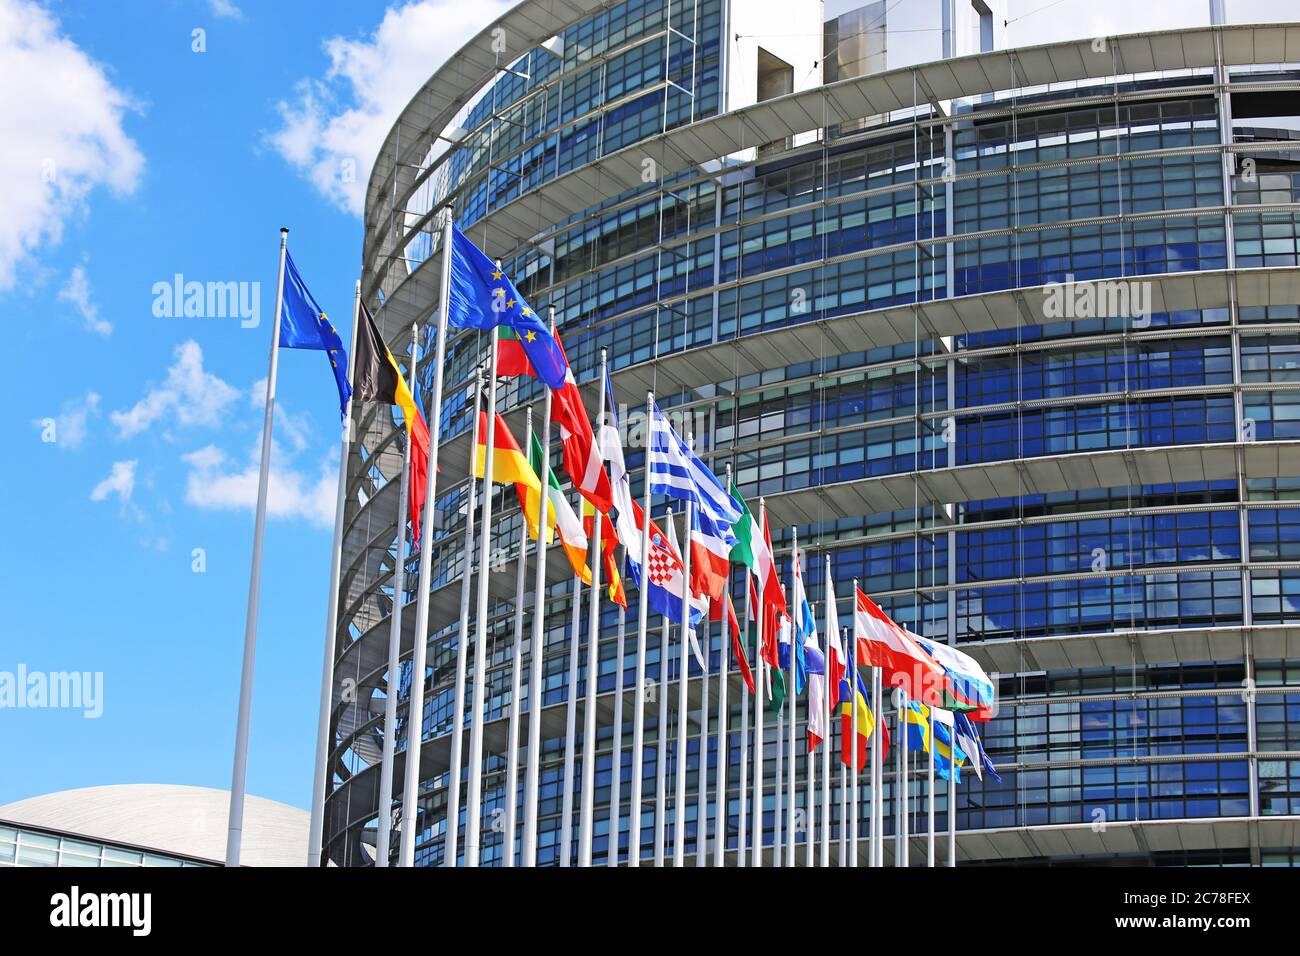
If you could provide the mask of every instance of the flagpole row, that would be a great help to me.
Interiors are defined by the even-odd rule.
[[[474,439],[470,446],[463,549],[464,561],[461,584],[454,698],[451,732],[451,751],[448,785],[443,867],[457,867],[458,852],[461,778],[463,769],[463,746],[466,678],[469,638],[469,624],[475,533],[476,489],[476,463],[483,388],[483,371],[481,367],[474,374],[474,404],[471,433]]]
[[[528,523],[526,515],[521,515],[519,550],[516,566],[515,614],[514,623],[514,645],[511,674],[511,700],[508,729],[508,750],[505,792],[506,796],[503,863],[507,867],[515,866],[515,838],[518,820],[516,791],[519,772],[519,734],[521,715],[524,604],[526,596],[526,580]],[[525,413],[526,424],[525,435],[532,437],[532,408],[530,404]],[[546,532],[539,524],[539,537]],[[543,484],[542,493],[547,488]]]
[[[322,853],[324,804],[327,794],[329,778],[328,764],[333,687],[336,623],[341,575],[341,555],[343,524],[347,493],[347,473],[352,424],[351,420],[352,400],[350,395],[343,413],[340,447],[340,457],[327,603],[327,616],[322,664],[322,678],[318,721],[308,845],[308,867],[319,867]],[[361,290],[361,281],[356,279],[354,290],[354,304],[348,360],[347,381],[353,382]]]
[[[586,697],[584,712],[582,782],[580,821],[579,867],[592,866],[592,852],[594,816],[595,758],[597,728],[596,707],[599,679],[599,647],[602,514],[593,507],[592,533],[589,545],[589,562],[591,570],[590,602],[586,672]],[[602,348],[597,420],[598,424],[604,416],[606,353]]]
[[[225,866],[239,867],[247,775],[248,748],[254,675],[262,558],[268,488],[274,406],[277,380],[279,337],[282,318],[284,280],[288,228],[281,228],[276,298],[265,400],[258,485],[246,620],[232,777]]]
[[[643,505],[643,518],[640,553],[641,587],[638,599],[638,624],[636,670],[637,687],[635,700],[633,749],[634,753],[631,800],[629,816],[629,866],[636,867],[640,866],[641,846],[641,824],[644,745],[645,664],[648,607],[646,596],[648,581],[648,555],[650,520],[649,430],[654,398],[653,392],[648,392],[646,406]],[[662,738],[657,745],[662,749]]]
[[[494,325],[488,332],[489,339],[487,423],[483,473],[482,524],[480,533],[479,574],[475,635],[474,679],[472,687],[471,728],[468,760],[469,776],[466,801],[468,815],[465,842],[465,865],[472,868],[479,865],[481,846],[483,732],[486,684],[486,668],[489,645],[487,626],[490,593],[489,578],[492,571],[491,539],[492,535],[493,481],[495,455],[498,333]]]
[[[541,493],[539,507],[539,527],[534,585],[534,601],[530,647],[529,716],[527,759],[525,778],[525,815],[522,846],[522,866],[535,867],[537,863],[539,784],[541,757],[541,724],[543,664],[545,633],[547,536],[543,530],[548,526],[550,509],[548,489],[549,471],[549,449],[552,403],[551,389],[543,387],[543,415],[540,442],[542,453]],[[555,327],[555,309],[553,305],[548,308],[548,326],[553,332]]]

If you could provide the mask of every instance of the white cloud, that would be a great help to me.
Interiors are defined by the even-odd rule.
[[[145,430],[164,416],[172,416],[181,425],[215,426],[221,421],[222,413],[239,397],[240,391],[204,369],[202,349],[195,341],[190,340],[175,348],[175,360],[162,384],[153,388],[129,410],[111,412],[110,419],[117,428],[121,438],[129,438]]]
[[[72,303],[83,318],[87,330],[103,336],[108,336],[112,331],[111,323],[99,317],[98,306],[92,301],[89,283],[84,267],[79,265],[72,270],[67,281],[58,294],[58,300]]]
[[[253,511],[256,505],[259,465],[256,448],[244,466],[232,461],[220,448],[210,445],[181,457],[190,468],[186,484],[186,501],[204,510]],[[268,484],[267,514],[272,518],[287,519],[301,518],[321,527],[333,526],[337,489],[336,464],[332,469],[328,461],[322,464],[315,478],[290,466],[276,465],[286,457],[273,447],[271,471]]]
[[[44,244],[60,242],[65,219],[85,211],[87,198],[96,187],[105,186],[119,195],[133,192],[145,162],[139,150],[122,128],[123,114],[134,106],[126,95],[111,84],[103,68],[60,32],[59,24],[46,10],[29,0],[0,0],[0,133],[0,182],[7,184],[0,192],[0,291],[14,286],[17,267]]]
[[[69,401],[64,403],[59,414],[54,417],[54,444],[65,450],[74,450],[82,444],[88,432],[88,420],[98,415],[101,398],[99,394],[92,391],[87,393],[83,399]],[[33,422],[33,426],[44,429],[46,425],[46,419],[38,419]]]
[[[322,78],[300,81],[293,102],[281,101],[278,106],[283,126],[269,137],[273,146],[323,194],[340,208],[359,216],[363,212],[364,193],[374,159],[395,119],[432,73],[476,33],[511,6],[514,0],[481,0],[473,4],[454,0],[419,0],[387,9],[375,33],[360,39],[333,37],[323,44],[331,64]]]
[[[293,413],[281,402],[277,400],[274,417],[275,432],[287,439],[293,453],[301,452],[310,445],[313,431],[311,414],[304,412],[300,414]],[[267,377],[262,377],[255,381],[248,393],[249,407],[260,413],[264,410],[267,387]]]
[[[243,12],[238,6],[229,0],[208,0],[209,11],[216,17],[224,19],[229,19],[238,21],[243,19]]]
[[[107,499],[110,494],[117,494],[120,503],[124,508],[130,501],[133,493],[138,460],[113,462],[109,476],[97,484],[89,496],[92,501],[101,502]]]

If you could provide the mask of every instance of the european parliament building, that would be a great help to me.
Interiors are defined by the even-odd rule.
[[[900,624],[971,654],[996,680],[999,707],[982,734],[1002,781],[964,775],[954,808],[940,795],[938,831],[956,814],[958,865],[1290,865],[1300,860],[1300,135],[1300,24],[1230,24],[1217,3],[1178,29],[1009,48],[1002,0],[622,0],[524,0],[439,65],[402,113],[381,148],[366,194],[362,294],[400,362],[414,322],[431,356],[439,304],[442,223],[448,214],[513,277],[534,309],[553,306],[570,362],[594,414],[603,348],[624,419],[635,419],[647,393],[694,424],[697,448],[719,475],[729,465],[746,500],[764,499],[784,576],[796,528],[820,620],[828,553],[845,623],[852,578]],[[417,864],[443,866],[446,831],[465,822],[448,818],[451,754],[462,575],[475,570],[462,540],[475,374],[488,353],[482,333],[451,330],[447,347],[429,625],[420,635],[404,613],[400,669],[388,672],[389,617],[396,602],[415,605],[418,555],[395,568],[404,432],[387,404],[355,412],[336,631],[323,856],[337,866],[373,865],[378,821],[399,807],[379,792],[385,699],[398,695],[395,780],[418,754],[421,781],[415,826]],[[544,646],[521,649],[543,657],[541,686],[522,685],[523,712],[541,694],[539,864],[576,863],[580,767],[565,780],[566,708],[596,687],[594,862],[653,857],[656,762],[687,762],[686,856],[721,839],[733,864],[741,819],[742,694],[734,679],[728,716],[709,715],[699,747],[700,669],[690,665],[691,747],[657,742],[657,705],[647,707],[644,816],[628,821],[637,590],[622,630],[617,607],[602,601],[598,673],[587,671],[586,626],[571,628],[572,572],[552,553],[546,594],[525,609],[546,608]],[[505,791],[520,513],[512,490],[497,487],[485,721],[482,863],[499,866],[513,853],[496,821],[524,793]],[[676,703],[677,636],[661,661],[660,618],[651,612],[646,677]],[[539,391],[533,379],[501,380],[501,403],[516,436]],[[924,833],[925,785],[911,777],[912,838]],[[726,801],[695,800],[702,777],[712,794],[725,745]],[[886,834],[892,834],[900,787],[885,773]],[[715,626],[708,641],[711,681],[728,646]],[[643,451],[628,446],[633,495],[640,495]],[[427,672],[410,672],[415,640],[428,641]],[[426,682],[423,713],[406,712],[414,680]],[[416,366],[425,402],[432,396],[433,360]],[[768,718],[766,768],[776,761],[775,717]],[[770,783],[763,818],[770,847],[774,814]],[[621,805],[610,828],[613,780]]]

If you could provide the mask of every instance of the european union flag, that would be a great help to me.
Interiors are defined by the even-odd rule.
[[[286,348],[326,351],[338,388],[341,414],[345,414],[352,389],[347,377],[347,355],[340,336],[303,282],[290,255],[286,251],[284,283],[279,334],[279,347]]]
[[[525,353],[538,376],[551,390],[564,386],[568,364],[561,348],[544,321],[532,310],[509,278],[453,223],[452,234],[451,285],[447,320],[452,327],[489,329],[505,324],[515,332]]]

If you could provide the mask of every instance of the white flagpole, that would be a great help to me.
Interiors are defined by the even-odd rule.
[[[852,656],[850,696],[852,703],[851,715],[852,757],[852,814],[853,818],[850,849],[850,865],[856,869],[859,865],[860,817],[860,778],[862,769],[857,763],[857,741],[859,733],[859,719],[856,696],[856,683],[858,672],[856,654]],[[856,578],[854,584],[855,608],[856,615]]]
[[[344,410],[341,434],[340,459],[327,605],[327,615],[322,666],[322,682],[318,723],[311,813],[309,826],[308,867],[319,867],[322,853],[324,803],[327,793],[329,777],[327,765],[330,746],[330,724],[334,667],[336,623],[341,573],[341,549],[347,487],[347,468],[352,426],[351,418],[352,402],[350,396]],[[361,282],[357,280],[354,289],[354,305],[348,361],[347,379],[350,384],[354,377],[355,353],[359,314]]]
[[[239,867],[247,773],[248,746],[254,676],[262,556],[268,487],[274,405],[277,379],[279,338],[282,315],[283,291],[288,228],[281,228],[276,298],[265,403],[258,488],[246,620],[232,777],[225,866]]]
[[[763,863],[764,811],[765,789],[764,782],[765,732],[764,693],[765,663],[762,656],[763,593],[766,582],[760,579],[757,584],[758,634],[755,647],[754,742],[754,769],[751,850],[751,859],[753,867],[761,867]],[[760,533],[765,524],[765,499],[759,498],[760,517],[759,522]],[[750,612],[750,603],[747,599],[746,611],[748,619]]]
[[[691,555],[689,544],[690,529],[693,521],[693,502],[688,500],[686,505],[685,524],[686,532],[682,558],[684,567],[682,589],[681,632],[678,683],[677,745],[678,749],[676,770],[674,812],[674,842],[673,865],[678,868],[684,866],[686,829],[686,782],[689,745],[688,728],[688,705],[690,646],[690,589]],[[687,450],[693,449],[693,434],[687,433]]]
[[[449,208],[445,217],[442,240],[441,283],[440,303],[436,335],[433,396],[429,419],[429,440],[426,489],[421,531],[420,556],[411,687],[409,695],[407,757],[404,772],[402,807],[402,832],[399,857],[401,866],[414,867],[418,811],[418,791],[423,724],[424,678],[427,662],[427,636],[430,594],[429,585],[440,436],[446,333],[448,319],[451,266],[452,216]]]
[[[511,699],[508,727],[508,752],[505,791],[506,795],[505,824],[503,839],[503,864],[507,867],[515,867],[515,838],[518,820],[516,791],[519,773],[519,734],[521,715],[524,604],[526,597],[526,580],[528,525],[526,514],[521,514],[519,549],[516,565],[516,579],[514,633],[514,651],[512,657],[511,686]],[[530,443],[532,434],[532,406],[526,409],[525,443]],[[539,536],[545,533],[539,524]]]
[[[838,687],[831,691],[827,674],[823,705],[825,717],[822,745],[821,844],[820,866],[827,868],[830,864],[830,774],[831,722],[831,702],[832,693],[838,694]],[[831,557],[829,552],[826,557],[826,582],[827,620],[829,625],[830,617],[829,610],[831,603],[836,601],[831,574]],[[829,652],[830,633],[828,629],[824,652]],[[854,708],[856,711],[856,697],[853,697]],[[836,608],[836,618],[838,621],[838,608]]]
[[[593,508],[592,533],[589,545],[591,576],[588,644],[586,666],[586,698],[584,708],[583,754],[579,841],[579,867],[592,866],[592,849],[594,821],[595,757],[597,727],[596,712],[599,677],[599,648],[602,514]],[[597,423],[603,418],[605,407],[605,387],[606,352],[602,348]]]
[[[409,477],[413,444],[408,438],[404,454],[397,520],[393,582],[393,605],[390,614],[390,634],[388,651],[387,680],[380,782],[378,805],[379,813],[375,866],[388,867],[392,822],[393,772],[395,744],[401,633],[404,602],[406,549],[406,521],[409,499]],[[416,367],[418,363],[418,328],[413,324],[408,387],[413,391]]]
[[[723,595],[722,632],[718,679],[717,720],[718,724],[715,781],[715,790],[713,802],[714,832],[712,866],[719,867],[725,866],[725,847],[729,820],[728,803],[729,689],[729,620],[728,605],[730,601],[729,584]]]
[[[788,747],[787,788],[788,804],[786,810],[786,866],[796,867],[797,767],[796,752],[797,710],[796,659],[793,648],[796,637],[796,617],[802,609],[792,606],[789,639],[788,683],[786,699],[790,704],[790,715],[788,729]],[[794,578],[799,557],[797,538],[797,528],[792,527],[791,600],[795,600]]]
[[[750,704],[748,684],[741,680],[741,745],[738,790],[738,821],[736,867],[743,868],[747,866],[748,809],[750,796],[748,775],[750,755]],[[750,604],[750,572],[747,567],[743,572],[745,583],[744,612],[744,628],[741,635],[741,648],[745,649],[751,621]],[[751,667],[751,674],[757,674],[756,664]]]
[[[643,522],[639,566],[641,570],[641,591],[638,602],[638,623],[636,669],[637,688],[634,713],[632,790],[629,814],[629,867],[639,867],[641,852],[641,826],[643,769],[646,636],[648,605],[646,598],[648,583],[648,557],[650,522],[649,428],[654,399],[653,392],[648,392],[646,406],[645,445],[646,450],[643,498]],[[662,738],[658,745],[662,748]]]
[[[784,758],[786,746],[785,729],[785,721],[786,703],[790,695],[790,688],[786,688],[785,697],[779,710],[776,731],[776,757],[774,795],[773,859],[772,867],[783,867],[785,848],[783,833],[783,810],[785,783],[784,766]],[[779,654],[779,634],[778,636],[778,656]]]
[[[816,762],[817,756],[815,750],[808,749],[805,740],[803,748],[806,754],[805,805],[805,867],[812,868],[816,861],[816,847],[818,830],[816,815]],[[808,704],[807,720],[811,720],[811,695]]]
[[[623,731],[623,708],[626,608],[619,606],[616,636],[616,660],[611,769],[611,789],[608,831],[609,848],[606,865],[614,867],[618,864],[621,806],[621,762]],[[625,559],[626,550],[624,545],[622,552]],[[625,560],[618,565],[625,567]]]
[[[839,831],[839,849],[837,861],[840,868],[848,865],[849,828],[851,824],[851,819],[849,815],[849,780],[847,768],[841,759],[839,770],[839,808],[841,824]],[[854,760],[856,755],[855,743],[844,734],[843,723],[839,720],[842,753],[849,753]]]
[[[948,856],[947,867],[956,867],[956,809],[957,805],[955,739],[955,722],[950,728],[950,763],[948,787]],[[978,758],[972,754],[972,761]]]
[[[539,533],[536,551],[536,566],[534,584],[534,604],[530,645],[529,720],[525,773],[525,815],[522,844],[522,866],[536,867],[538,835],[539,779],[541,760],[541,725],[543,664],[545,632],[547,537],[542,531],[548,524],[551,507],[544,478],[539,513]],[[542,470],[549,479],[549,449],[551,418],[551,390],[544,387],[542,429],[539,439],[542,450]],[[548,308],[548,327],[553,331],[555,327],[555,309],[553,305]]]
[[[498,331],[495,326],[488,331],[489,339],[487,423],[483,486],[482,523],[480,534],[479,581],[477,596],[474,672],[472,692],[470,744],[468,758],[469,778],[466,797],[467,820],[465,843],[465,865],[470,868],[479,866],[481,843],[483,744],[483,731],[486,690],[486,673],[489,639],[487,631],[489,599],[489,579],[492,569],[491,552],[497,380]]]
[[[566,680],[566,735],[564,753],[564,780],[562,796],[561,823],[558,866],[568,868],[571,864],[572,826],[576,747],[576,705],[581,618],[582,580],[575,574],[572,580],[571,618],[569,636],[568,670]]]
[[[883,751],[882,736],[886,725],[883,709],[883,671],[878,667],[871,667],[873,720],[877,723],[872,735],[870,757],[872,763],[870,783],[871,850],[872,856],[870,866],[883,867],[884,850],[883,787]]]
[[[661,867],[665,866],[666,848],[667,799],[666,788],[668,759],[669,719],[668,666],[670,642],[670,620],[665,616],[662,620],[660,643],[658,695],[658,716],[656,744],[654,855],[654,866]],[[672,509],[668,508],[665,520],[670,524],[674,519]]]
[[[465,512],[465,525],[463,550],[464,562],[461,585],[453,717],[451,729],[451,752],[448,782],[446,826],[443,867],[457,867],[461,779],[463,767],[463,743],[466,671],[469,639],[468,623],[470,606],[475,526],[476,489],[475,466],[477,454],[478,428],[482,402],[482,374],[480,369],[474,376],[474,399]]]
[[[710,690],[707,670],[701,674],[701,690],[700,725],[697,766],[697,806],[696,867],[704,867],[708,860],[708,786],[709,778],[708,763]],[[711,624],[706,616],[701,619],[704,634],[701,651],[708,663],[711,647]],[[685,547],[690,548],[689,528]]]
[[[897,783],[895,790],[899,822],[896,835],[896,866],[907,867],[909,863],[910,850],[909,837],[909,772],[907,722],[906,712],[907,706],[907,692],[900,686],[896,691],[900,742],[898,748],[899,772],[896,779]]]
[[[933,868],[935,864],[935,768],[936,736],[934,727],[933,710],[931,710],[930,717],[928,759],[928,787],[927,806],[928,826],[927,849],[927,867]]]

